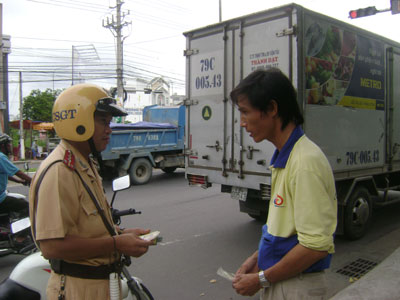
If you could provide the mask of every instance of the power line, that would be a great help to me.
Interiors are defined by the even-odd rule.
[[[113,44],[112,42],[96,41],[92,41],[84,40],[86,41],[78,40],[74,40],[56,39],[43,38],[35,37],[28,37],[12,36],[12,39],[19,39],[38,40],[55,42],[63,42],[80,43],[84,43],[103,44]],[[32,1],[34,0],[30,0],[28,1]]]
[[[140,3],[146,6],[147,7],[149,6],[158,9],[162,9],[163,11],[168,10],[174,12],[179,12],[183,14],[186,13],[190,12],[190,10],[186,8],[176,5],[175,5],[171,3],[167,3],[163,1],[159,1],[155,0],[149,1],[143,0],[145,1],[135,0],[128,0],[129,3],[130,1],[130,5],[136,4],[140,4]],[[156,3],[159,2],[159,4]]]
[[[81,5],[70,3],[69,4],[63,1],[56,0],[52,0],[48,2],[45,1],[47,0],[25,0],[31,2],[32,2],[59,7],[63,7],[72,9],[85,10],[83,11],[106,13],[109,9],[105,10],[99,6],[98,8],[87,6],[85,8],[85,2],[81,3]]]

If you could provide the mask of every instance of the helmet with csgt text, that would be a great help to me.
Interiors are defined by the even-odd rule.
[[[84,83],[72,86],[63,91],[57,98],[53,106],[52,117],[55,130],[58,136],[61,138],[73,141],[87,141],[93,136],[95,127],[94,122],[94,111],[109,112],[113,116],[126,116],[127,112],[121,107],[116,104],[116,100],[110,97],[106,90],[96,85]]]

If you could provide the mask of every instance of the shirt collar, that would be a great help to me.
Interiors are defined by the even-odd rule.
[[[79,151],[67,141],[63,139],[62,139],[60,143],[64,150],[71,150],[76,159],[75,164],[75,168],[77,168],[81,170],[81,171],[85,171],[88,172],[90,168],[89,163]]]
[[[276,149],[271,159],[270,165],[274,167],[275,168],[285,168],[287,161],[292,150],[295,144],[304,134],[304,133],[300,126],[297,126],[292,132],[289,138],[286,142],[285,144],[280,151]]]

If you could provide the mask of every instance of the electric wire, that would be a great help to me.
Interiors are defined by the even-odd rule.
[[[18,83],[17,73],[24,72],[23,83],[29,83],[54,82],[67,82],[71,81],[71,49],[51,48],[14,47],[9,63],[10,77],[10,84]],[[174,39],[181,35],[181,31],[176,34],[139,41],[125,43],[123,71],[125,79],[143,78],[150,81],[157,77],[164,78],[175,86],[185,87],[184,74],[172,72],[168,68],[150,63],[155,57],[148,52],[163,54],[163,51],[150,50],[136,45],[141,44],[147,44],[163,40]],[[74,64],[74,76],[81,77],[73,80],[102,80],[107,83],[109,79],[115,80],[117,77],[115,71],[116,67],[114,50],[115,44],[110,42],[92,42],[97,48],[101,60],[95,65],[77,60]],[[110,13],[112,7],[84,1],[70,0],[25,0],[42,5],[49,5],[82,10],[105,14]],[[176,29],[182,29],[183,24],[175,21],[181,18],[170,19],[156,17],[147,13],[141,13],[134,11],[133,15],[135,27],[144,24],[159,26]],[[151,1],[151,6],[160,9],[174,11],[183,14],[187,12],[184,8],[173,5],[169,5],[164,1]],[[33,37],[14,36],[14,40],[30,40],[58,42],[91,43],[87,41],[74,41],[66,39],[53,39]],[[23,57],[29,57],[31,61],[17,61]],[[129,50],[130,45],[136,48],[134,52]]]

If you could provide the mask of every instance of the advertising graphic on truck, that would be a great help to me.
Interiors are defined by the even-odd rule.
[[[306,27],[305,41],[306,53],[305,61],[306,79],[306,96],[308,104],[334,105],[338,105],[357,108],[384,110],[384,48],[382,42],[372,40],[332,25],[327,25],[322,22],[314,22]]]

